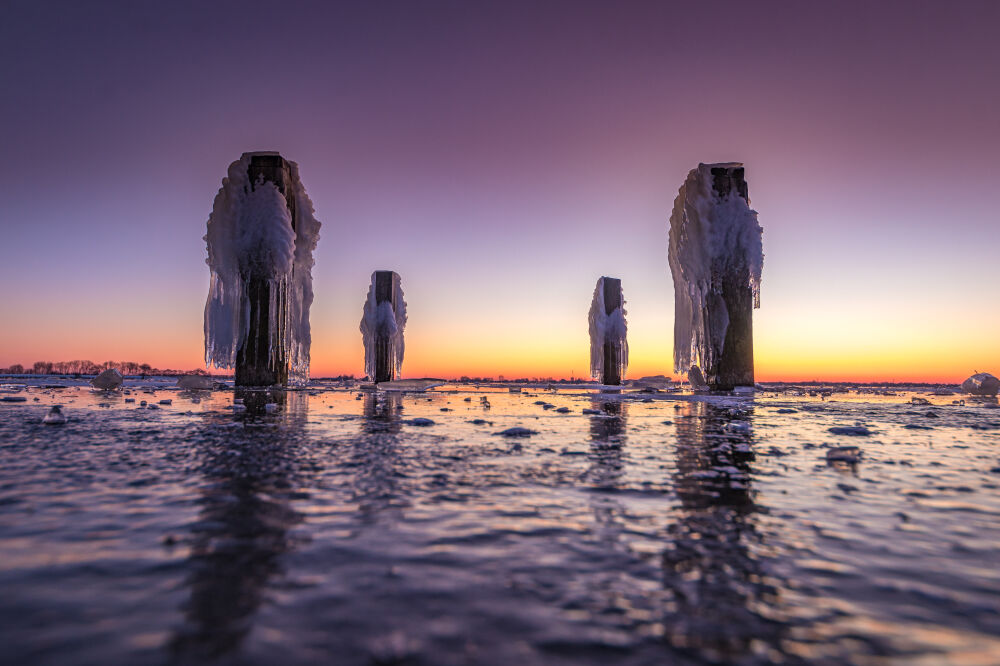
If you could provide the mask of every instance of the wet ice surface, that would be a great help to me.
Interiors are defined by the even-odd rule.
[[[520,394],[447,385],[429,393],[377,394],[327,388],[270,395],[279,407],[263,409],[264,394],[241,394],[243,408],[233,408],[234,391],[180,392],[168,381],[128,382],[129,394],[95,392],[88,387],[1,389],[25,402],[0,402],[0,662],[48,664],[272,663],[407,664],[922,663],[988,664],[1000,661],[1000,408],[960,396],[836,394],[826,398],[769,393],[737,398],[526,389]],[[858,447],[858,463],[826,456],[833,447]],[[62,404],[66,424],[43,424],[53,404]],[[516,438],[497,434],[510,427],[536,431]],[[833,434],[829,429],[860,427],[870,434]]]

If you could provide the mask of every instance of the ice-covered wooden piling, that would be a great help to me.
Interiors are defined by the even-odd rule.
[[[759,288],[763,259],[760,228],[756,212],[750,208],[744,168],[741,163],[701,164],[690,172],[675,201],[670,223],[669,259],[675,287],[675,320],[674,343],[675,371],[686,375],[694,365],[700,368],[710,388],[718,390],[730,390],[738,386],[753,386],[754,379],[752,310],[759,305]]]
[[[620,385],[627,367],[628,357],[627,335],[621,279],[601,276],[596,286],[589,316],[589,327],[591,342],[591,375],[604,385]]]
[[[287,301],[284,294],[275,294],[276,317],[271,314],[273,280],[270,276],[252,272],[247,277],[249,312],[249,329],[242,345],[236,350],[235,385],[240,386],[259,386],[286,385],[288,381],[288,360],[282,348],[272,349],[271,339],[284,339],[287,319]],[[292,224],[295,231],[295,202],[290,181],[289,164],[278,153],[252,153],[248,168],[248,181],[252,192],[262,182],[272,183],[284,196]],[[272,325],[277,327],[276,331],[269,330]]]
[[[205,236],[210,274],[210,283],[204,318],[206,366],[234,370],[238,386],[302,385],[308,382],[311,339],[309,313],[313,297],[311,272],[321,224],[314,216],[313,206],[300,179],[297,165],[274,152],[247,152],[230,164],[214,201]]]
[[[620,385],[622,379],[620,375],[622,352],[622,340],[609,338],[605,339],[603,346],[603,375],[600,383],[607,385]],[[605,315],[611,316],[616,309],[622,307],[622,292],[620,279],[604,277],[603,283]]]
[[[755,382],[754,372],[752,313],[754,305],[753,291],[745,272],[737,265],[723,275],[721,294],[729,321],[721,353],[718,358],[716,367],[708,370],[709,386],[717,390],[731,390],[737,386],[753,386]],[[745,180],[745,169],[741,166],[720,166],[711,168],[714,190],[720,198],[732,193],[740,197],[749,205],[748,186]],[[710,320],[714,314],[709,313]]]
[[[376,331],[375,349],[376,361],[376,370],[373,378],[374,382],[385,382],[395,380],[393,344],[392,336],[385,330]],[[376,304],[389,303],[395,309],[393,301],[393,282],[399,280],[399,276],[394,271],[375,271],[375,282]]]
[[[406,322],[406,304],[403,298],[400,275],[392,271],[381,270],[373,272],[360,326],[365,348],[365,374],[374,382],[389,382],[398,378],[404,353],[404,341],[403,332]]]

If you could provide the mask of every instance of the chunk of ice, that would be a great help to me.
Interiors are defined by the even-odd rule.
[[[524,427],[512,427],[501,431],[499,431],[493,434],[509,437],[527,437],[536,434],[538,432]]]
[[[119,388],[125,379],[118,370],[113,368],[109,368],[98,375],[90,382],[95,388],[102,390],[113,390]]]
[[[982,396],[996,396],[1000,390],[1000,379],[989,373],[976,373],[964,381],[961,385],[961,390],[966,393]]]
[[[201,375],[186,375],[179,378],[177,384],[179,388],[186,390],[209,390],[213,388],[214,382],[211,378]]]
[[[43,424],[54,425],[66,424],[66,417],[62,412],[60,406],[54,405],[43,419]]]
[[[868,436],[872,433],[869,429],[863,426],[837,426],[827,429],[831,434],[849,436]]]

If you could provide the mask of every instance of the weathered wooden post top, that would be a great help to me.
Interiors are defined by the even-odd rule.
[[[675,291],[674,370],[697,378],[701,373],[710,389],[731,391],[736,386],[754,386],[752,310],[759,305],[759,289],[763,258],[760,227],[756,212],[751,208],[743,163],[701,164],[690,172],[675,201],[670,220],[669,256]]]
[[[286,385],[288,381],[288,360],[282,345],[272,345],[272,339],[284,340],[288,304],[285,293],[270,294],[273,287],[270,276],[252,273],[246,277],[249,312],[249,329],[242,346],[237,349],[235,373],[235,384],[239,386],[259,386]],[[294,232],[295,228],[295,201],[288,162],[277,152],[251,152],[247,173],[251,192],[262,182],[272,183],[284,196]],[[275,301],[276,316],[271,316],[272,295]],[[277,330],[271,331],[270,326],[275,326]]]

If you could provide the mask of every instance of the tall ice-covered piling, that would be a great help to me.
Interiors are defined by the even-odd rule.
[[[669,259],[675,293],[674,362],[676,372],[689,374],[694,366],[700,369],[709,387],[718,390],[730,390],[738,386],[753,386],[754,380],[752,310],[759,306],[759,291],[763,261],[762,232],[755,211],[750,208],[748,190],[743,163],[701,164],[690,172],[675,201],[670,220]]]
[[[391,381],[399,377],[405,349],[403,332],[406,324],[406,304],[403,298],[400,276],[395,271],[373,271],[360,325],[365,351],[365,371],[370,380],[377,383]]]
[[[602,277],[597,282],[589,315],[589,328],[591,344],[591,376],[606,385],[620,385],[627,369],[628,357],[627,331],[621,282],[618,278]]]
[[[318,243],[320,223],[315,219],[312,205],[299,178],[297,165],[272,152],[252,152],[232,163],[216,198],[208,224],[207,241],[211,282],[205,313],[205,337],[206,363],[221,368],[234,368],[237,386],[261,386],[302,384],[308,381],[310,336],[309,311],[313,298],[311,277],[312,253]]]

